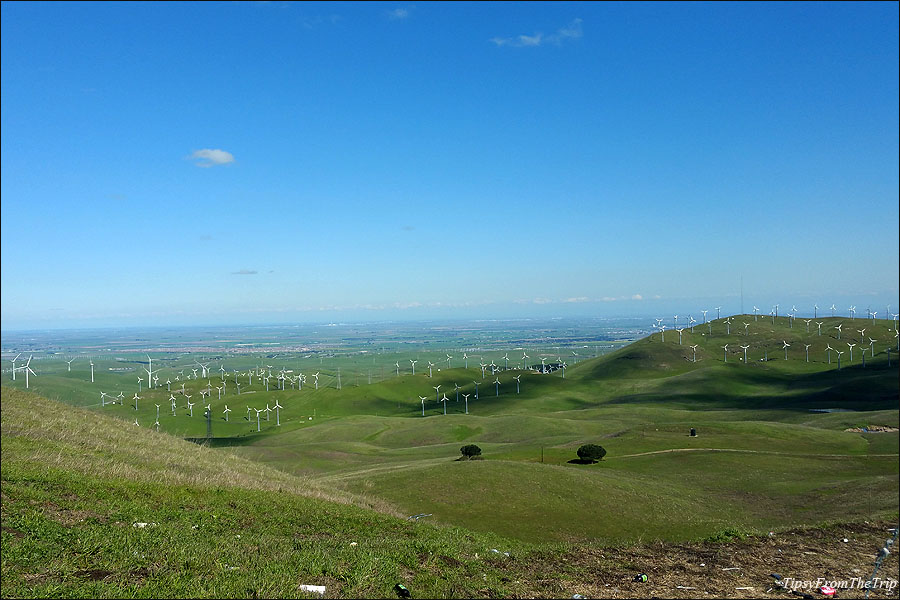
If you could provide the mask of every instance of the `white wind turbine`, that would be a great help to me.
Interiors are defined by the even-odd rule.
[[[463,394],[463,395],[465,402],[465,414],[468,414],[468,407],[467,405],[470,394]]]
[[[730,335],[730,331],[731,317],[730,317],[725,320],[725,321],[727,329],[727,334]]]
[[[480,365],[482,372],[482,379],[486,378],[485,377],[485,370],[488,365],[482,361],[481,363],[480,361]]]
[[[728,344],[725,344],[725,346],[723,346],[724,354],[724,360],[723,362],[727,363],[727,352]]]
[[[499,397],[499,384],[500,386],[499,378],[497,377],[494,382],[496,386],[496,396]]]
[[[316,372],[313,376],[314,376],[315,382],[315,390],[319,389],[318,388],[318,384],[320,372]]]
[[[223,365],[220,365],[219,371],[220,369],[221,373],[221,377],[222,381],[224,381],[225,375],[225,370]]]
[[[842,324],[843,323],[839,324],[840,325],[833,327],[838,330],[838,340],[842,339],[841,338]]]
[[[432,386],[436,391],[436,401],[440,401],[439,388],[440,390],[441,385],[436,385],[438,386]]]
[[[451,355],[447,354],[446,353],[448,366],[448,371],[451,367],[451,359],[452,359]]]
[[[143,378],[139,376],[137,378],[139,386],[139,394],[142,390],[142,384]]]
[[[152,379],[153,374],[152,369],[152,358],[148,355],[147,354],[148,360],[148,367],[150,368],[144,368],[144,369],[148,376],[148,386],[150,385],[149,384]]]
[[[262,409],[252,409],[256,411],[257,423],[257,431],[259,432],[261,431],[260,426],[260,414],[265,411]]]
[[[425,414],[425,410],[424,406],[425,402],[427,399],[427,397],[425,397],[419,396],[422,406],[422,415],[424,418]]]
[[[745,328],[745,336],[748,336],[748,329],[750,324],[745,322],[743,324]]]
[[[743,349],[744,353],[744,363],[747,364],[747,349],[751,346],[747,345],[743,345],[739,346]]]
[[[399,361],[397,361],[396,363],[395,361],[396,371],[396,376],[399,377]]]
[[[109,394],[105,393],[107,392],[100,392],[101,398],[101,406],[104,407],[106,402],[105,399]]]
[[[517,383],[517,394],[521,393],[520,392],[520,382],[521,374],[514,377]]]
[[[408,360],[411,362],[412,374],[413,376],[415,373],[415,364],[419,361],[410,359]]]
[[[174,395],[170,395],[171,409],[174,417],[175,415],[176,417],[176,401]]]
[[[821,326],[824,325],[824,322],[816,322],[818,330],[818,336],[821,336]]]
[[[818,308],[817,304],[814,304],[814,319],[818,318],[817,317],[817,312]]]
[[[860,342],[862,342],[864,338],[865,334],[866,328],[865,328],[856,331],[860,334]]]
[[[509,359],[508,354],[507,352],[502,358],[505,360],[505,370],[508,370],[508,363]]]
[[[831,353],[834,349],[829,345],[831,344],[827,344],[826,350],[828,354],[828,363],[830,366],[831,362]]]
[[[477,381],[473,381],[473,382],[475,386],[475,398],[476,400],[479,398],[478,393],[478,388],[479,382]]]
[[[16,377],[15,376],[17,369],[15,365],[16,361],[18,360],[21,355],[21,353],[20,353],[11,361],[12,363],[12,381],[15,381]]]
[[[706,310],[701,310],[701,312],[703,315],[703,323],[704,325],[707,321],[707,317],[708,309]]]
[[[831,307],[832,317],[836,316],[835,315],[835,310],[836,308],[834,304],[832,304]]]
[[[673,316],[673,328],[677,329],[678,324],[677,319],[678,319],[678,315],[677,314]]]
[[[876,340],[869,338],[870,344],[870,356],[874,357],[875,354],[874,349],[874,344]]]
[[[275,403],[274,408],[276,412],[276,426],[280,426],[280,412],[279,412],[283,407],[279,404],[277,398]]]
[[[94,364],[92,361],[92,359],[90,359],[91,375],[91,383],[94,383]]]
[[[467,353],[464,352],[463,356],[465,363],[465,369],[467,369],[467,360],[468,358]]]
[[[684,330],[684,328],[680,328],[682,329],[676,329],[679,335],[679,345],[682,345],[682,334]]]
[[[190,396],[187,396],[188,400],[187,404],[190,412],[190,417],[192,417],[193,416],[192,411],[192,409],[195,404],[190,402]]]
[[[699,346],[697,345],[693,345],[689,347],[692,349],[693,355],[693,362],[696,363],[696,348]]]
[[[661,336],[661,342],[664,342],[664,332],[666,328],[666,324],[662,324],[658,326]]]
[[[30,368],[30,363],[33,357],[32,354],[26,362],[26,363],[21,369],[25,372],[26,382],[26,389],[30,388],[29,387],[29,373],[34,376],[36,376],[35,372]]]
[[[133,398],[134,402],[134,409],[137,410],[138,410],[138,400],[141,399],[137,393],[135,393]]]
[[[810,320],[804,320],[806,324],[806,330],[808,334],[809,332],[810,323],[812,322],[811,318]]]
[[[156,404],[156,422],[158,426],[159,418],[159,413],[160,405]]]
[[[809,348],[812,346],[809,344],[805,344],[806,357],[806,361],[808,364],[809,360]]]
[[[567,367],[567,363],[565,362],[561,362],[560,364],[560,368],[562,371],[562,377],[564,380],[565,376],[565,371]]]
[[[573,359],[573,365],[576,364],[577,364],[577,358],[578,354],[576,351],[572,351]]]
[[[758,322],[758,314],[760,309],[756,306],[754,304],[753,308],[754,318],[754,322]]]
[[[787,360],[787,348],[790,347],[790,344],[783,340],[783,348],[784,352],[785,360]]]
[[[67,372],[71,372],[71,363],[75,360],[73,357],[73,359],[65,361],[66,362],[67,362],[68,367]]]
[[[523,370],[527,368],[527,362],[526,362],[529,357],[523,350],[523,358],[522,356],[523,362]]]
[[[838,356],[838,370],[841,370],[841,355],[845,352],[835,350],[835,351]]]
[[[691,333],[694,333],[694,323],[696,323],[696,321],[691,315],[689,318],[689,325]]]
[[[717,321],[720,317],[720,314],[721,306],[717,307],[716,306],[717,316]]]
[[[231,409],[228,408],[226,404],[223,411],[223,414],[224,412],[226,422],[230,421],[229,420],[229,414],[227,414],[231,412]]]
[[[446,409],[446,404],[448,400],[448,399],[445,393],[440,401],[442,401],[444,404],[444,415],[446,415],[447,414]]]
[[[849,311],[851,322],[854,318],[856,310],[856,306],[850,306],[849,309]]]
[[[428,361],[429,377],[432,377],[432,367],[435,365],[430,361]]]

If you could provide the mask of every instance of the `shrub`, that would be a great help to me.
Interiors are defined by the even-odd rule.
[[[578,448],[577,453],[580,459],[583,461],[591,462],[603,459],[607,452],[602,446],[591,444],[585,444]]]
[[[472,459],[480,456],[482,452],[481,448],[474,444],[470,444],[460,448],[460,451],[465,459]]]

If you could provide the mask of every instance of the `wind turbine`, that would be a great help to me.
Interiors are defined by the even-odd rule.
[[[137,378],[139,386],[139,393],[142,391],[141,386],[143,379],[143,378],[139,376]],[[149,382],[148,383],[149,385]]]
[[[731,319],[730,317],[725,320],[725,321],[727,328],[727,335],[730,335],[730,327]]]
[[[420,399],[422,404],[422,414],[423,418],[425,416],[425,412],[424,405],[427,398],[428,397],[425,397],[419,396]]]
[[[673,328],[676,328],[677,330],[678,321],[677,323],[678,316],[677,314],[673,316]]]
[[[458,404],[459,396],[459,390],[460,388],[457,383],[454,383],[456,395],[456,401]]]
[[[828,353],[828,363],[830,366],[831,362],[831,353],[834,349],[828,344],[826,349]]]
[[[138,402],[137,401],[142,398],[140,398],[137,393],[135,393],[133,398],[134,402],[134,409],[137,410],[138,410],[138,405],[137,407]]]
[[[806,361],[808,364],[809,360],[809,348],[812,346],[809,344],[805,344],[806,356]]]
[[[33,355],[29,357],[29,358],[25,365],[19,368],[25,372],[26,380],[26,389],[30,388],[29,387],[29,373],[34,376],[36,376],[35,372],[29,366],[32,359]]]
[[[486,378],[485,377],[485,370],[487,366],[488,365],[482,362],[484,361],[480,362],[480,366],[482,371],[482,379]]]
[[[661,342],[664,342],[664,332],[666,328],[666,325],[663,324],[658,326],[661,336]]]
[[[68,367],[67,372],[71,372],[71,363],[75,360],[73,357],[73,359],[65,361],[66,362],[67,362]]]
[[[477,381],[473,381],[473,382],[475,386],[475,398],[476,400],[479,398],[478,393],[478,388],[479,382]]]
[[[430,361],[428,361],[429,377],[432,377],[432,367],[435,365]]]
[[[863,330],[857,330],[857,331],[860,335],[860,342],[862,342],[864,338],[865,334],[866,328],[861,329]]]
[[[446,404],[448,400],[448,399],[445,393],[440,401],[442,401],[444,404],[444,415],[446,415],[447,414],[446,409]]]
[[[224,413],[226,422],[230,421],[229,420],[229,414],[227,414],[231,412],[231,409],[228,408],[226,404],[223,412]]]
[[[446,353],[448,366],[448,371],[451,367],[451,359],[452,359],[451,355],[447,354]]]
[[[520,382],[521,374],[514,377],[517,383],[517,394],[521,393],[520,392]]]
[[[835,315],[834,312],[836,308],[834,304],[832,304],[831,307],[832,317],[836,316]]]
[[[101,406],[104,407],[105,407],[105,397],[109,395],[105,392],[101,391],[100,393],[101,397]]]
[[[720,317],[720,312],[721,306],[717,307],[716,306],[717,316],[717,321]]]
[[[841,338],[842,324],[843,323],[839,324],[840,325],[833,327],[838,330],[838,340],[842,339]]]
[[[522,356],[523,362],[523,370],[527,368],[527,362],[526,362],[529,357],[523,350],[523,358]]]
[[[193,416],[192,411],[193,406],[197,403],[191,403],[190,401],[190,397],[192,396],[187,396],[188,400],[187,404],[190,412],[190,417],[192,417]]]
[[[468,414],[468,409],[467,405],[470,394],[463,394],[463,395],[465,402],[465,414]]]
[[[280,426],[280,412],[279,412],[283,407],[279,404],[277,398],[275,403],[274,408],[276,412],[276,426]]]
[[[707,321],[707,319],[706,317],[708,312],[708,308],[707,310],[701,310],[701,312],[703,315],[703,323],[704,325]]]
[[[432,386],[436,391],[436,400],[439,401],[440,401],[439,390],[441,386],[442,385],[438,385],[436,386]]]
[[[576,351],[572,351],[573,359],[573,365],[576,364],[577,364],[577,357],[578,355]]]
[[[396,376],[399,377],[399,361],[397,361],[396,363],[395,361],[396,371]]]
[[[313,376],[314,376],[315,382],[315,390],[319,389],[318,388],[318,383],[320,372],[316,372]]]
[[[818,336],[821,336],[821,326],[825,323],[823,322],[816,322],[817,324],[818,332]]]
[[[144,369],[148,376],[148,387],[152,377],[152,358],[148,355],[147,354],[148,360],[148,368],[144,368]]]
[[[841,368],[841,355],[845,352],[835,350],[838,356],[838,370],[842,369]]]
[[[91,375],[91,383],[94,383],[94,364],[92,361],[92,359],[90,359]]]
[[[696,363],[696,348],[699,346],[697,345],[693,345],[689,347],[692,349],[693,355],[693,362]]]
[[[790,344],[783,340],[783,348],[784,352],[785,360],[787,360],[787,348],[790,347]]]
[[[727,350],[728,344],[725,344],[725,346],[723,346],[724,354],[724,360],[723,362],[727,363]]]
[[[508,370],[508,363],[509,359],[508,357],[508,353],[506,353],[503,358],[505,361],[505,370]]]
[[[561,362],[560,365],[560,367],[562,371],[562,377],[564,380],[565,376],[565,370],[567,367],[567,363],[563,362]]]
[[[760,309],[756,306],[754,304],[753,308],[754,318],[754,322],[758,322],[758,314]]]
[[[743,324],[745,328],[745,336],[748,336],[748,329],[750,324],[745,322]]]
[[[804,320],[806,324],[806,329],[808,334],[809,332],[810,323],[813,321],[811,320]]]
[[[747,362],[747,349],[751,346],[747,345],[741,345],[740,347],[743,349],[744,353],[744,359],[745,365]]]
[[[861,349],[862,357],[862,365],[864,369],[866,365],[865,357],[865,353],[870,349],[862,345]]]
[[[467,353],[464,353],[463,356],[465,363],[465,367],[467,370],[467,357],[468,359]]]
[[[851,321],[854,319],[856,308],[855,306],[850,306],[849,308],[849,312]]]
[[[159,417],[159,413],[160,405],[156,404],[156,421],[158,427]]]
[[[818,308],[817,304],[814,304],[814,319],[818,318],[817,317],[817,312]]]
[[[257,431],[260,432],[260,414],[265,411],[262,409],[254,409],[256,408],[252,409],[256,411],[257,421]]]
[[[419,361],[415,360],[409,359],[411,363],[412,371],[412,375],[416,374],[415,373],[415,364]]]
[[[869,338],[870,342],[870,354],[873,358],[875,353],[874,350],[874,342],[878,340],[874,340],[871,338]]]
[[[496,388],[496,396],[499,397],[499,386],[500,384],[498,376],[495,380]]]
[[[682,329],[676,329],[679,335],[679,345],[682,345],[682,334],[684,330],[684,328],[680,328]]]
[[[15,365],[16,362],[21,355],[21,353],[20,353],[11,361],[12,363],[12,381],[15,381],[15,376],[17,369]],[[93,378],[92,376],[92,380],[93,382]]]

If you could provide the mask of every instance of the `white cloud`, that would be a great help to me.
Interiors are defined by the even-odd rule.
[[[536,47],[548,43],[559,45],[564,41],[581,38],[583,36],[582,25],[582,19],[576,18],[566,26],[558,29],[555,33],[546,36],[541,32],[537,32],[533,35],[520,35],[512,37],[494,37],[489,40],[498,46],[525,47]]]
[[[193,152],[190,158],[195,160],[195,165],[204,168],[231,163],[235,160],[233,155],[229,152],[219,149],[203,149]]]
[[[408,8],[397,8],[386,12],[389,19],[396,20],[407,19],[410,15],[410,10],[415,6],[411,6]]]
[[[590,298],[586,297],[582,296],[583,297],[574,297],[563,300],[564,303],[579,303],[588,302]]]
[[[643,299],[642,295],[638,294],[635,294],[631,296],[632,301],[633,300],[643,300]]]

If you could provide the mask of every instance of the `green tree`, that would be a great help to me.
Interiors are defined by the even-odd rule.
[[[463,457],[467,459],[471,459],[480,456],[482,452],[481,448],[474,444],[470,444],[460,448],[460,452],[462,453]]]
[[[577,453],[581,460],[587,462],[594,462],[603,459],[607,452],[602,446],[591,444],[585,444],[578,448]]]

